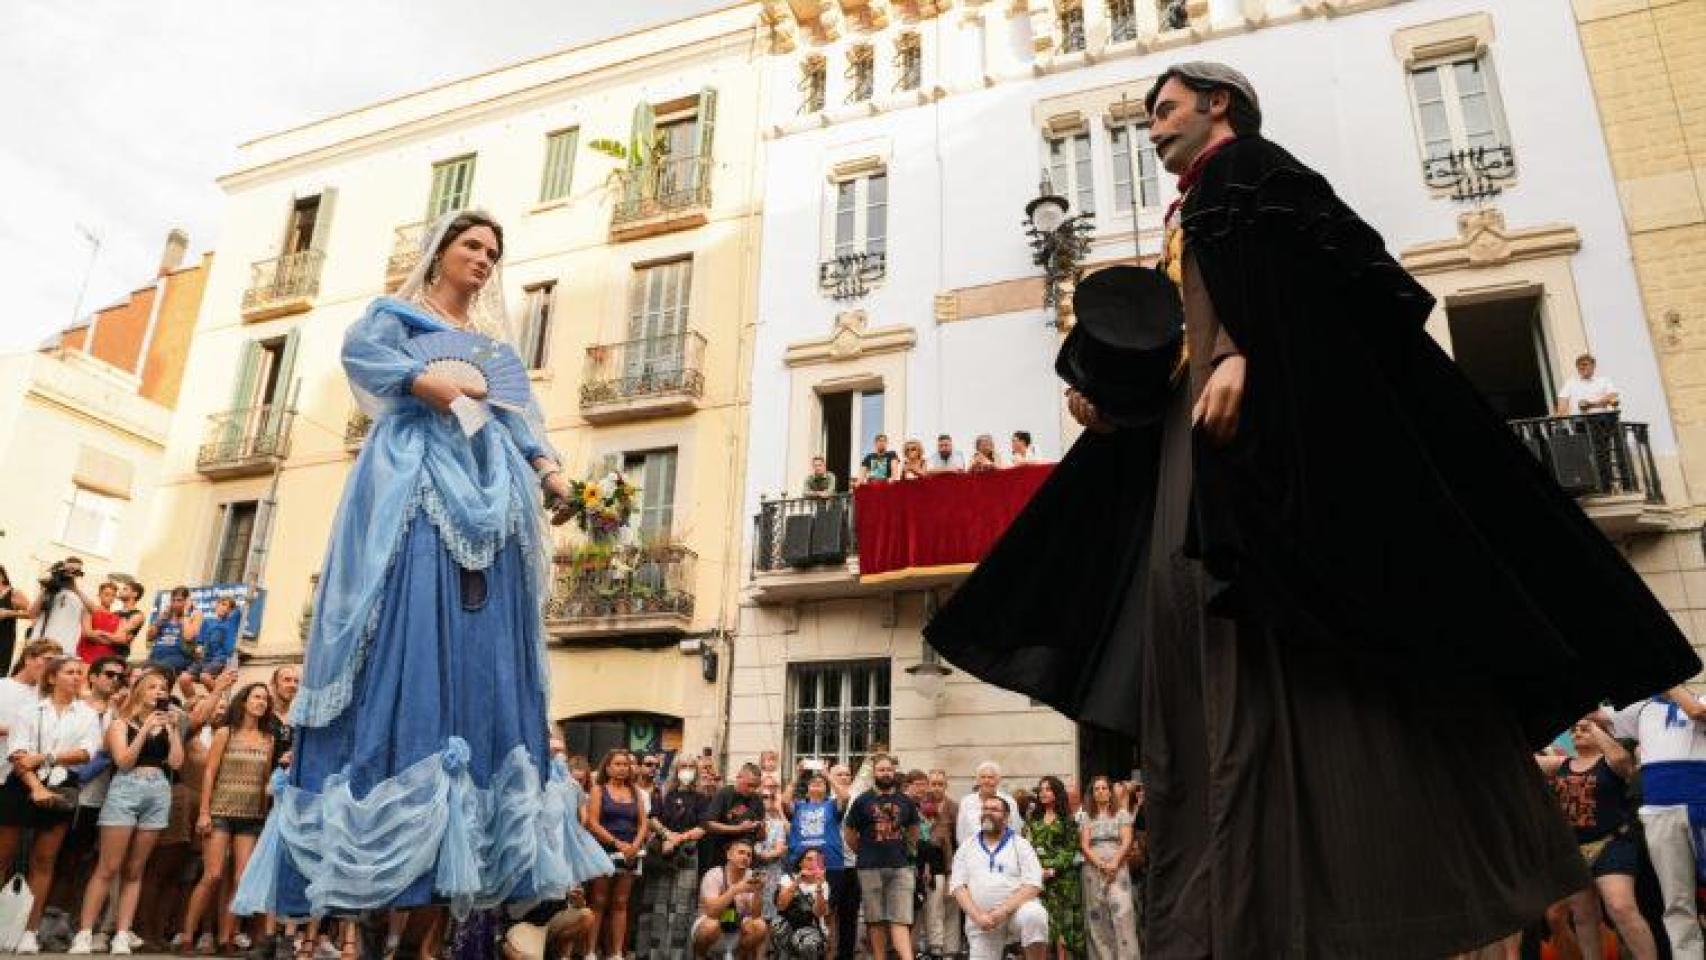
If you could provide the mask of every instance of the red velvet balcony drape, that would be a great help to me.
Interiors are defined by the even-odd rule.
[[[1049,475],[1052,465],[1028,465],[989,473],[936,475],[920,481],[866,484],[856,490],[854,503],[861,581],[870,582],[922,573],[967,572],[983,558]]]

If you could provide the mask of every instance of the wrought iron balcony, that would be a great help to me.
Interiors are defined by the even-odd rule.
[[[853,496],[843,493],[825,497],[804,497],[762,501],[755,522],[753,564],[753,575],[829,567],[841,569],[857,553],[856,530],[853,520]]]
[[[703,369],[706,340],[700,333],[687,332],[589,347],[580,390],[581,415],[595,422],[611,422],[692,411],[704,391]]]
[[[197,470],[210,478],[242,476],[269,471],[289,453],[292,412],[281,405],[260,405],[216,414],[209,416],[197,457]]]
[[[849,708],[847,713],[829,709],[792,711],[784,716],[784,732],[789,751],[790,761],[808,757],[837,759],[848,756],[854,768],[874,748],[890,743],[890,708],[886,706]]]
[[[242,312],[246,320],[259,320],[303,311],[312,307],[312,298],[318,294],[324,255],[322,251],[311,249],[253,263],[251,269],[251,280],[243,295]]]
[[[1451,199],[1462,202],[1476,202],[1489,199],[1502,192],[1502,183],[1514,177],[1516,172],[1513,149],[1506,145],[1458,150],[1439,156],[1426,158],[1423,163],[1424,180],[1431,189],[1451,191]]]
[[[618,198],[612,220],[612,234],[616,240],[631,239],[700,225],[706,222],[712,197],[711,191],[712,157],[687,156],[678,158],[663,158],[647,164],[619,171],[617,175]]]
[[[352,413],[346,422],[344,434],[344,444],[346,451],[353,454],[359,451],[364,444],[372,425],[372,419],[359,410]]]
[[[425,239],[426,221],[420,221],[395,227],[392,250],[387,260],[385,285],[388,292],[394,292],[419,262],[422,256],[421,247]]]
[[[694,583],[697,554],[682,544],[665,542],[642,546],[590,544],[560,555],[554,561],[553,588],[546,607],[547,628],[555,638],[581,639],[642,634],[679,634],[687,630],[695,608]]]
[[[886,252],[879,248],[870,252],[843,254],[822,262],[819,267],[819,287],[838,300],[858,299],[868,293],[871,286],[886,277]]]
[[[1539,418],[1511,421],[1510,426],[1565,491],[1581,499],[1585,511],[1609,534],[1631,533],[1660,520],[1651,512],[1665,501],[1645,422],[1624,422],[1616,412],[1586,415]]]

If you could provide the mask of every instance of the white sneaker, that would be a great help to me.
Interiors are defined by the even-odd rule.
[[[130,955],[134,952],[131,938],[135,935],[125,929],[114,934],[111,941],[110,955]]]
[[[35,955],[40,953],[40,947],[34,931],[25,931],[15,948],[15,953],[22,955]]]
[[[87,930],[81,930],[75,934],[67,951],[71,955],[89,955],[93,953],[93,940],[92,933]]]
[[[196,946],[197,952],[205,955],[212,954],[216,947],[214,937],[212,933],[203,933],[197,942]]]

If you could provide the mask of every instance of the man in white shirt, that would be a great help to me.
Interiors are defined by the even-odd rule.
[[[1575,361],[1578,377],[1569,381],[1561,388],[1557,401],[1556,415],[1567,416],[1614,412],[1619,408],[1620,398],[1616,385],[1608,378],[1596,375],[1596,359],[1590,354],[1583,353]]]
[[[962,842],[955,855],[949,887],[964,914],[970,960],[1000,960],[1007,941],[1018,940],[1028,960],[1043,960],[1047,953],[1048,914],[1039,901],[1043,880],[1042,866],[1031,844],[1008,827],[1008,806],[995,796],[977,803],[980,817],[979,831]],[[970,805],[970,797],[961,805]]]
[[[1680,686],[1662,696],[1636,702],[1612,714],[1614,735],[1621,739],[1635,738],[1639,743],[1644,801],[1638,812],[1664,901],[1663,921],[1676,960],[1704,960],[1706,949],[1696,911],[1696,839],[1706,831],[1706,823],[1690,822],[1706,818],[1689,816],[1691,808],[1706,814],[1706,706]]]
[[[980,799],[996,798],[1002,799],[1008,808],[1007,823],[1018,823],[1020,818],[1016,802],[1011,795],[1000,789],[1002,774],[999,766],[992,761],[984,761],[976,767],[976,790],[959,800],[955,828],[955,842],[962,845],[979,834],[981,815]]]

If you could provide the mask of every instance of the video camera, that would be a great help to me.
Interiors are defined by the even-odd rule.
[[[45,595],[51,595],[74,585],[76,579],[82,576],[81,566],[70,561],[63,560],[52,563],[46,576],[40,578],[38,582]]]

